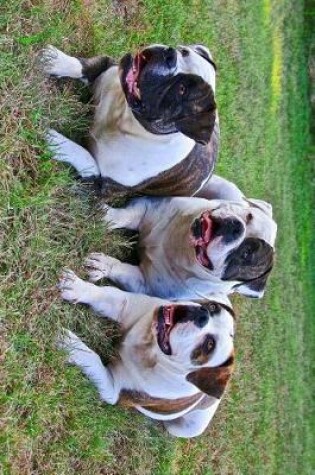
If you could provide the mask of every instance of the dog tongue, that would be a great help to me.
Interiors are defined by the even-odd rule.
[[[201,225],[202,223],[202,236],[204,243],[208,244],[210,240],[211,235],[212,223],[208,213],[204,213],[202,216],[201,221],[202,219]]]
[[[140,54],[137,54],[134,59],[132,66],[126,76],[126,81],[128,88],[128,92],[133,95],[140,99],[139,89],[138,88],[137,81],[139,76],[140,70],[140,66],[141,58]]]
[[[132,66],[131,68],[127,74],[126,78],[126,82],[128,85],[128,89],[131,94],[133,87],[133,85],[135,80],[133,68]]]
[[[137,71],[133,70],[133,68],[131,68],[126,77],[126,81],[128,88],[128,92],[138,97],[137,81],[138,74]]]
[[[165,325],[170,326],[172,325],[173,321],[173,314],[174,312],[172,307],[171,306],[164,308],[164,317]]]
[[[201,246],[197,246],[196,249],[196,256],[201,265],[207,267],[209,266],[209,259],[205,248]]]

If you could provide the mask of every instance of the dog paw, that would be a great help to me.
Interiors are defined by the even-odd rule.
[[[61,333],[57,336],[56,346],[67,353],[67,362],[78,366],[83,367],[86,361],[87,357],[93,352],[84,344],[82,340],[69,330],[63,329]]]
[[[45,138],[49,148],[52,152],[59,154],[60,150],[60,149],[67,139],[64,136],[53,129],[49,129],[45,134]]]
[[[38,59],[39,64],[42,70],[46,75],[51,76],[55,76],[60,77],[61,69],[62,57],[67,56],[55,47],[51,45],[47,45],[46,47],[39,52]]]
[[[102,221],[106,224],[108,229],[119,229],[123,227],[124,227],[124,222],[122,219],[121,210],[119,209],[113,208],[106,203],[101,205],[101,210],[103,213]]]
[[[82,78],[82,66],[79,60],[75,58],[64,53],[52,45],[48,45],[48,46],[39,52],[38,58],[38,62],[44,74],[48,76],[77,78],[78,79]]]
[[[49,129],[45,135],[46,142],[48,146],[48,150],[52,153],[52,158],[57,161],[69,163],[71,160],[71,155],[74,155],[75,150],[72,152],[70,144],[72,143],[64,136],[53,129]]]
[[[58,284],[57,283],[57,288],[60,290],[62,299],[75,304],[84,301],[83,295],[84,295],[88,283],[79,278],[72,270],[66,269],[62,274]]]
[[[120,263],[119,260],[101,253],[91,253],[88,257],[85,262],[85,266],[87,269],[90,281],[95,282],[103,278],[110,278],[112,271],[114,266]]]
[[[81,340],[74,333],[69,330],[63,328],[61,332],[59,334],[57,338],[56,345],[59,349],[69,352],[73,349],[75,349],[79,344],[80,346]]]

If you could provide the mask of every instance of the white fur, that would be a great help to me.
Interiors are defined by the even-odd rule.
[[[197,409],[188,414],[184,417],[180,417],[172,421],[165,422],[164,424],[166,428],[170,434],[176,437],[195,437],[201,435],[207,427],[212,419],[220,403],[219,399],[210,408],[203,410],[199,410]]]
[[[146,203],[142,201],[142,204],[137,204],[137,206],[132,206],[132,204],[126,208],[112,208],[106,204],[102,206],[104,213],[104,220],[110,229],[117,229],[126,227],[129,229],[136,230],[139,228],[141,220],[146,211]]]
[[[74,57],[68,55],[64,53],[55,47],[50,45],[41,51],[40,60],[43,66],[43,70],[46,75],[52,75],[58,77],[69,77],[75,79],[82,79],[82,65],[78,59]]]
[[[63,136],[63,135],[54,130],[49,130],[46,136],[48,147],[52,153],[55,160],[67,163],[74,167],[81,177],[99,176],[99,170],[95,161],[91,154],[81,146]]]
[[[211,86],[215,93],[215,81],[216,73],[214,67],[195,51],[193,46],[188,47],[184,46],[182,47],[189,50],[189,55],[183,56],[181,52],[177,50],[177,73],[187,73],[199,75],[201,77]],[[208,53],[211,58],[211,55],[208,49],[200,46],[202,48]]]
[[[108,177],[125,186],[134,186],[173,167],[181,161],[190,153],[196,142],[180,133],[162,136],[155,136],[144,130],[138,134],[122,134],[118,133],[113,136],[108,135],[98,143],[97,147],[96,158],[100,168],[102,176]]]
[[[206,185],[200,191],[193,196],[198,197],[205,198],[209,200],[215,199],[218,200],[225,200],[237,202],[243,202],[244,196],[240,189],[233,183],[217,175],[212,175],[210,179]]]

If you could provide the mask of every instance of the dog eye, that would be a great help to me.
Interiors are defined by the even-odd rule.
[[[250,248],[247,248],[242,252],[241,256],[242,260],[247,261],[249,261],[251,257],[251,250]]]
[[[253,218],[253,217],[252,213],[248,213],[246,217],[246,224],[248,224]]]
[[[215,340],[212,336],[208,335],[204,344],[204,349],[206,353],[209,353],[214,350],[215,344]]]
[[[186,87],[182,84],[179,85],[179,89],[178,91],[180,95],[184,95],[186,91]]]
[[[245,250],[242,254],[242,258],[245,260],[248,258],[249,254],[249,250]]]
[[[208,308],[209,308],[210,315],[211,314],[217,313],[221,310],[220,309],[219,305],[215,303],[211,303]]]
[[[181,51],[181,53],[183,57],[187,57],[189,54],[189,50],[188,50],[184,48],[182,48]]]

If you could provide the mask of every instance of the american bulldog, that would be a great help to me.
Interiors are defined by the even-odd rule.
[[[103,195],[110,197],[115,194],[128,195],[191,196],[201,189],[212,174],[218,151],[219,137],[219,127],[214,96],[216,68],[209,50],[201,45],[179,46],[175,48],[162,45],[151,45],[138,51],[134,56],[128,53],[118,63],[107,55],[88,59],[71,57],[51,45],[41,52],[40,58],[45,73],[50,76],[67,77],[82,80],[92,86],[95,115],[91,129],[89,151],[53,130],[48,133],[48,143],[55,159],[71,164],[84,179],[95,179],[101,186]]]
[[[194,437],[199,435],[206,429],[218,406],[233,369],[234,352],[233,347],[234,323],[234,313],[226,296],[212,296],[210,300],[202,304],[187,302],[177,303],[152,297],[124,292],[111,286],[99,287],[81,279],[69,270],[64,272],[59,284],[62,298],[70,302],[88,304],[99,316],[109,318],[119,323],[123,332],[123,340],[119,348],[119,356],[105,367],[99,356],[70,331],[65,331],[60,338],[59,346],[68,352],[68,361],[78,366],[97,388],[100,398],[110,404],[118,404],[136,409],[150,418],[163,421],[168,432],[177,437]]]
[[[235,185],[214,175],[210,180],[211,185],[208,195],[216,199],[207,200],[203,198],[189,197],[163,198],[145,197],[133,199],[125,208],[106,208],[105,221],[113,228],[127,228],[139,231],[139,246],[140,265],[136,266],[120,262],[118,259],[99,253],[92,253],[87,260],[91,280],[96,281],[104,277],[109,278],[127,290],[170,299],[198,299],[207,297],[212,292],[232,293],[237,292],[250,297],[259,297],[263,295],[267,279],[273,266],[274,256],[274,248],[277,226],[272,217],[272,206],[263,200],[245,198]]]

